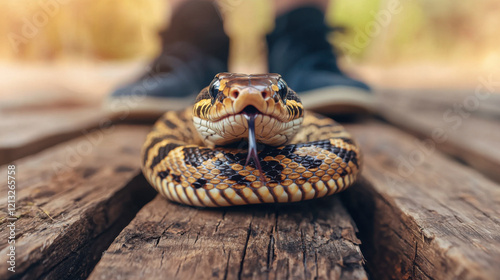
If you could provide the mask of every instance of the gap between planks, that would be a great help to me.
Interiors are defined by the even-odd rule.
[[[500,150],[498,146],[500,139],[500,95],[491,93],[480,100],[476,98],[474,91],[450,92],[446,93],[440,92],[433,93],[418,91],[405,91],[401,92],[383,91],[377,94],[379,105],[379,111],[382,117],[391,123],[414,134],[424,140],[421,144],[423,149],[433,150],[437,148],[457,159],[475,168],[494,180],[500,183]],[[496,111],[491,109],[496,107]]]
[[[379,270],[374,270],[374,275],[380,275],[381,268],[389,268],[395,275],[403,277],[416,276],[428,279],[443,270],[448,274],[437,277],[456,276],[464,277],[473,276],[484,278],[494,272],[488,265],[488,261],[498,261],[498,244],[487,238],[482,227],[481,219],[485,219],[487,228],[496,230],[498,213],[498,207],[491,207],[499,204],[498,193],[492,189],[499,187],[476,173],[448,159],[444,161],[437,151],[432,152],[425,162],[419,165],[411,176],[403,178],[390,172],[398,167],[398,155],[408,155],[417,148],[414,139],[385,125],[373,125],[369,126],[365,125],[352,128],[362,144],[365,158],[382,158],[382,162],[374,162],[370,165],[365,166],[365,179],[342,197],[348,200],[350,209],[360,223],[363,235],[373,239],[365,245],[369,254],[368,265],[372,270],[376,265]],[[435,156],[438,162],[450,166],[446,171],[457,175],[461,180],[438,174],[439,182],[430,183],[422,178],[429,175],[436,176],[434,169],[439,170],[443,168],[434,161]],[[266,253],[266,267],[275,261],[274,254]],[[464,238],[472,238],[472,249],[464,244]],[[444,221],[446,226],[450,226],[449,230],[439,229],[439,223]],[[245,237],[250,241],[252,228],[248,226]],[[430,188],[440,196],[435,197],[424,191]],[[277,241],[272,236],[267,243],[268,248]],[[397,149],[391,153],[387,143],[392,143]],[[445,193],[454,194],[453,199],[444,198]],[[229,256],[225,263],[228,269],[232,263]],[[451,188],[450,181],[459,186],[458,190]],[[370,137],[380,142],[367,144]],[[414,189],[420,196],[414,196],[408,189]],[[399,141],[390,135],[397,135],[405,141]],[[243,266],[238,272],[245,277]],[[38,181],[30,177],[29,184]],[[229,271],[225,269],[225,277],[230,276]],[[71,259],[77,259],[70,256],[74,252],[65,255]],[[378,170],[382,175],[377,176],[374,170]],[[310,270],[302,269],[306,276]],[[85,174],[90,174],[95,171],[87,170]],[[455,208],[446,207],[450,202]],[[34,266],[43,265],[39,260]],[[132,178],[132,174],[128,173],[128,181]],[[40,179],[47,180],[41,173]],[[245,243],[247,253],[249,243]],[[397,182],[396,186],[388,183]],[[142,142],[135,145],[139,148]],[[38,219],[44,215],[39,213]],[[301,230],[300,235],[305,236]]]
[[[438,151],[424,153],[418,144],[418,139],[388,125],[372,121],[347,126],[359,142],[364,154],[365,161],[362,180],[340,196],[359,224],[363,241],[362,249],[367,256],[367,265],[374,279],[491,279],[500,273],[496,265],[500,260],[500,187],[474,170],[444,156]],[[339,195],[327,199],[288,206],[263,206],[236,211],[212,210],[202,211],[169,203],[159,197],[145,206],[108,249],[92,274],[90,279],[103,279],[112,275],[118,275],[123,278],[133,278],[138,275],[154,278],[168,277],[178,278],[210,275],[214,278],[253,278],[257,279],[298,278],[336,278],[349,277],[328,265],[338,263],[327,256],[342,246],[327,247],[326,253],[307,253],[307,246],[322,248],[315,243],[319,225],[323,226],[307,208],[319,207],[327,213],[334,213],[326,203],[338,203]],[[420,162],[408,165],[409,158],[418,152],[422,152]],[[279,227],[277,222],[286,212],[287,216]],[[330,227],[338,223],[325,219]]]
[[[140,208],[154,197],[155,193],[148,185],[140,173],[140,148],[150,127],[116,125],[89,135],[96,141],[92,142],[85,136],[55,146],[35,155],[16,161],[17,180],[16,191],[16,209],[18,217],[16,224],[16,273],[13,274],[7,270],[7,231],[0,231],[0,279],[66,278],[77,279],[86,278],[100,258],[102,253],[121,230],[135,215]],[[7,205],[3,200],[0,206],[2,218],[1,224],[5,224]],[[1,173],[6,174],[6,166],[0,168]],[[2,183],[4,189],[6,183]]]
[[[137,214],[136,218],[126,227],[109,248],[90,276],[90,279],[107,279],[111,277],[118,277],[122,279],[135,279],[140,276],[149,279],[368,279],[362,265],[364,260],[358,246],[359,242],[356,236],[356,227],[337,197],[333,197],[300,203],[285,205],[254,205],[217,209],[202,209],[184,206],[169,202],[158,196]]]
[[[341,195],[348,209],[355,219],[360,229],[360,236],[363,242],[362,249],[367,259],[367,266],[371,275],[376,279],[493,279],[500,275],[500,200],[500,185],[490,180],[475,170],[445,156],[436,150],[430,152],[423,150],[418,139],[395,128],[379,122],[371,122],[348,125],[347,128],[359,142],[365,160],[361,181]]]

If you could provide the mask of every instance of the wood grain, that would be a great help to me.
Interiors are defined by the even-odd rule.
[[[343,196],[345,203],[358,224],[364,245],[362,249],[367,258],[369,270],[374,279],[496,279],[500,273],[500,186],[476,171],[444,156],[438,150],[426,150],[418,139],[390,126],[375,122],[347,126],[359,142],[364,156],[363,180],[356,186],[346,191]]]
[[[107,129],[97,131],[46,150],[36,155],[16,161],[16,210],[18,218],[16,222],[16,273],[7,272],[7,230],[0,231],[0,279],[32,279],[43,277],[50,279],[72,278],[83,278],[88,274],[100,257],[102,252],[144,204],[153,198],[154,192],[146,186],[146,181],[140,176],[139,161],[140,148],[149,129],[141,126],[112,126]],[[0,211],[2,228],[6,226],[7,209],[6,200],[0,202]],[[6,166],[0,169],[0,174],[7,174]],[[6,189],[6,182],[2,180],[2,189]]]
[[[399,98],[385,99],[382,103],[380,112],[385,119],[425,140],[426,145],[431,145],[443,151],[477,169],[496,181],[500,183],[500,150],[498,146],[500,142],[500,119],[491,117],[484,117],[479,114],[486,104],[481,103],[476,110],[466,110],[465,106],[457,110],[451,102],[447,107],[441,102],[442,108],[433,108],[433,103],[425,103],[430,107],[419,106],[409,98]]]
[[[379,101],[382,110],[388,107],[392,109],[393,105],[420,110],[434,110],[443,112],[449,109],[457,110],[458,108],[468,110],[477,116],[489,118],[498,118],[500,115],[500,88],[498,82],[486,79],[483,76],[478,82],[475,88],[456,90],[434,89],[378,89],[375,93],[376,97]]]
[[[40,151],[54,145],[73,138],[85,135],[96,128],[102,129],[112,124],[105,111],[104,113],[95,107],[78,107],[42,106],[44,107],[26,108],[3,108],[0,112],[0,147],[0,165],[10,162],[17,159]]]
[[[297,204],[281,205],[255,205],[218,209],[201,209],[178,205],[158,197],[145,206],[122,232],[105,253],[89,279],[107,279],[111,278],[130,279],[144,278],[149,279],[368,279],[363,267],[363,257],[358,247],[359,241],[356,236],[356,227],[337,197],[333,197]]]

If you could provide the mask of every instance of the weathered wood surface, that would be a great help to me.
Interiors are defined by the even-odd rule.
[[[358,246],[359,242],[356,236],[357,229],[337,197],[333,197],[298,204],[249,206],[220,209],[202,209],[183,206],[169,202],[158,196],[138,213],[136,217],[121,233],[106,252],[90,276],[90,279],[108,279],[112,278],[129,279],[320,279],[368,279],[362,266],[363,257]]]
[[[387,106],[392,107],[393,105],[406,107],[416,110],[435,110],[444,112],[450,109],[455,112],[462,111],[466,111],[482,117],[500,117],[500,82],[482,77],[475,88],[457,90],[435,89],[382,89],[376,90],[376,97],[382,106]]]
[[[38,154],[16,161],[16,211],[19,218],[16,222],[16,274],[7,270],[7,243],[9,230],[1,230],[0,235],[0,279],[33,279],[44,277],[51,279],[77,279],[88,275],[103,251],[126,225],[143,205],[154,197],[154,192],[148,188],[144,188],[145,179],[140,177],[135,178],[140,172],[139,167],[140,149],[149,128],[140,126],[112,126],[108,129],[100,130],[48,149]],[[7,204],[3,199],[0,203],[0,211],[2,228],[6,228]],[[6,166],[0,169],[0,174],[7,174]],[[2,180],[2,189],[7,190],[6,182]]]
[[[358,224],[369,271],[374,279],[493,279],[500,274],[500,185],[487,179],[477,172],[441,154],[439,150],[443,150],[493,178],[500,178],[499,126],[491,109],[486,116],[475,112],[461,119],[445,120],[442,115],[449,105],[426,107],[426,100],[417,104],[392,100],[383,111],[387,120],[419,136],[420,140],[388,125],[372,121],[348,126],[361,144],[365,162],[362,181],[340,196],[297,204],[254,206],[219,209],[203,209],[186,207],[168,202],[159,197],[147,203],[156,194],[139,173],[139,151],[148,127],[114,125],[108,130],[101,128],[110,125],[108,118],[100,113],[70,110],[20,116],[14,122],[0,117],[0,128],[10,131],[0,136],[0,160],[4,162],[46,149],[38,154],[17,161],[17,213],[20,217],[16,224],[17,252],[16,275],[6,271],[7,230],[0,231],[0,279],[65,278],[85,278],[88,274],[93,279],[137,278],[154,279],[283,279],[366,279],[356,226],[350,217],[351,213]],[[5,228],[6,200],[0,202],[1,225]],[[445,140],[433,133],[436,128],[444,129]],[[46,148],[74,137],[78,138],[51,148]],[[6,174],[5,165],[0,172]],[[17,140],[11,136],[20,135]]]
[[[61,142],[69,140],[73,138],[87,134],[93,129],[98,128],[104,128],[112,123],[105,113],[94,107],[79,107],[43,106],[32,108],[2,108],[0,111],[0,144],[0,165],[10,162],[14,160],[40,151]]]
[[[383,117],[390,122],[424,139],[426,145],[438,148],[479,170],[496,181],[500,182],[500,122],[498,118],[480,116],[477,112],[482,112],[484,105],[483,103],[474,110],[466,110],[473,107],[462,107],[456,110],[451,103],[447,109],[427,108],[421,107],[412,102],[413,98],[404,98],[400,97],[391,99],[383,99],[380,112]],[[403,92],[402,96],[406,96]]]
[[[442,155],[439,151],[426,149],[418,139],[390,126],[375,122],[349,125],[348,127],[360,144],[364,157],[363,180],[356,186],[346,191],[342,196],[348,208],[358,224],[369,271],[374,279],[498,279],[500,271],[500,185],[491,181],[476,171]]]

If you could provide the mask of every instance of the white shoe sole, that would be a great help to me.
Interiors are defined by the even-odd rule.
[[[158,97],[128,96],[124,96],[120,97],[108,97],[103,104],[103,109],[111,115],[114,119],[123,120],[155,120],[167,111],[177,111],[186,108],[194,103],[195,97],[176,98],[172,97],[168,98]]]
[[[326,87],[300,93],[299,96],[303,104],[305,109],[328,115],[347,114],[369,114],[375,112],[375,105],[374,94],[371,92],[360,88],[345,86],[333,86],[331,87]]]
[[[328,115],[349,114],[368,114],[374,112],[374,98],[373,93],[359,88],[343,86],[333,86],[313,90],[300,93],[299,96],[305,109]],[[104,110],[111,114],[115,119],[124,120],[155,120],[167,111],[181,110],[189,106],[193,105],[195,97],[175,98],[132,96],[125,96],[121,97],[110,97],[106,99],[103,105]]]

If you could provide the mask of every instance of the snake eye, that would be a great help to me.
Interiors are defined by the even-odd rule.
[[[288,87],[284,80],[280,79],[278,82],[277,87],[278,85],[278,93],[282,100],[285,101],[286,97],[288,93]]]
[[[209,88],[209,92],[213,99],[215,99],[217,96],[219,92],[220,85],[220,81],[218,79],[214,79],[210,85]]]

